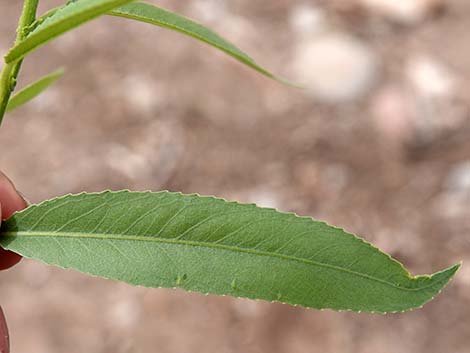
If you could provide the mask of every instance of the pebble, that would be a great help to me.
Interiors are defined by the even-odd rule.
[[[321,32],[328,26],[326,15],[322,9],[306,4],[300,4],[293,6],[289,14],[289,25],[293,32],[298,34],[302,36],[305,35],[309,35]]]
[[[416,114],[414,123],[417,135],[424,141],[430,141],[441,136],[446,131],[454,131],[464,124],[467,117],[467,108],[461,96],[462,88],[462,82],[457,73],[444,63],[432,56],[421,54],[414,54],[407,61],[405,68],[405,76],[416,107]]]
[[[465,194],[470,198],[470,159],[459,163],[453,166],[448,175],[445,182],[445,185],[447,189],[457,193]],[[470,211],[470,204],[469,209]]]
[[[432,57],[419,54],[421,55],[415,55],[410,58],[406,66],[406,76],[419,95],[426,97],[448,97],[454,94],[457,84],[455,76],[448,67]]]
[[[124,83],[120,85],[121,89],[120,96],[129,103],[130,107],[137,110],[142,113],[150,113],[164,103],[166,99],[165,90],[152,79],[141,75],[130,75],[125,78]]]
[[[119,173],[132,180],[136,180],[148,167],[149,163],[147,156],[140,155],[140,154],[134,151],[129,147],[122,144],[115,143],[108,146],[108,152],[105,159],[105,163],[114,171]]]
[[[193,16],[201,21],[205,23],[216,23],[223,20],[227,15],[227,8],[226,1],[214,0],[197,0],[190,3],[189,9]]]
[[[232,301],[231,306],[236,315],[240,317],[249,318],[253,319],[262,316],[266,311],[266,303],[261,302],[242,298],[237,298]]]
[[[256,28],[255,24],[243,17],[230,12],[226,0],[198,0],[190,3],[188,8],[191,17],[220,34],[230,42],[235,43],[249,43],[254,34],[259,33],[259,29]]]
[[[395,146],[400,147],[413,138],[414,128],[414,120],[416,117],[416,109],[414,106],[413,101],[402,86],[397,84],[389,84],[379,90],[373,98],[371,102],[371,115],[377,130],[383,138],[382,140]]]
[[[454,165],[450,170],[444,182],[444,189],[440,196],[437,199],[437,211],[442,215],[448,218],[456,218],[463,217],[467,220],[470,215],[470,160],[467,160]]]
[[[181,159],[184,149],[184,139],[178,124],[170,121],[156,120],[155,122],[146,124],[145,129],[129,130],[128,140],[122,143],[118,142],[107,144],[102,155],[97,154],[102,164],[104,163],[107,167],[118,175],[126,178],[135,183],[134,187],[138,187],[139,180],[152,180],[155,185],[163,185],[171,176]]]
[[[341,164],[329,164],[324,168],[322,177],[325,183],[332,193],[338,193],[342,191],[348,184],[350,176],[350,172],[346,166]]]
[[[386,18],[392,21],[404,24],[411,25],[416,24],[422,21],[435,11],[444,5],[444,0],[363,0],[359,0],[360,4],[373,11],[379,13]]]
[[[118,290],[110,296],[109,302],[105,309],[105,317],[107,322],[110,326],[124,330],[132,329],[136,325],[137,325],[142,315],[142,309],[140,304],[138,298],[128,294],[124,291]]]
[[[269,208],[279,209],[281,204],[278,195],[274,192],[264,189],[255,189],[249,193],[247,198],[247,202],[251,203],[255,203],[258,207]]]
[[[297,81],[305,85],[307,94],[325,103],[341,103],[359,99],[366,95],[374,85],[378,75],[378,59],[372,49],[364,42],[347,34],[331,32],[302,42],[299,46],[292,65],[293,74],[297,77]]]

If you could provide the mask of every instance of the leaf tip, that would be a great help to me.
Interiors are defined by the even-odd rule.
[[[460,262],[450,267],[435,273],[429,276],[417,276],[416,279],[422,279],[431,283],[425,287],[429,289],[429,294],[427,300],[424,301],[422,305],[430,301],[436,297],[447,285],[454,276],[461,266],[463,262]]]
[[[441,281],[446,283],[454,277],[456,273],[460,268],[462,264],[462,260],[460,262],[448,268],[441,271],[437,272],[432,275],[431,276],[432,279],[436,281]]]

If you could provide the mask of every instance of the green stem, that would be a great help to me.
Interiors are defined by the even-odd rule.
[[[6,64],[0,75],[0,125],[1,125],[9,100],[15,88],[18,75],[22,64],[22,59],[17,62]],[[35,21],[37,10],[39,0],[25,0],[22,13],[18,24],[17,33],[15,44],[17,44],[27,36],[29,26]]]

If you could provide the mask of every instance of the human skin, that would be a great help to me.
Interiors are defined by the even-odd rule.
[[[27,204],[16,189],[11,181],[0,171],[0,225],[2,220],[8,219],[14,212],[21,210],[27,207]],[[21,256],[12,252],[4,250],[0,247],[0,271],[8,269],[21,261]],[[2,310],[0,306],[0,353],[9,353],[9,342],[8,331],[5,318]]]

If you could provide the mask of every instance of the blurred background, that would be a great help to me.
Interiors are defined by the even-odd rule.
[[[0,276],[0,301],[9,318],[14,353],[133,353],[214,352],[220,353],[387,352],[470,353],[470,2],[466,0],[257,0],[152,0],[156,4],[184,13],[218,31],[274,72],[307,86],[305,90],[292,89],[263,77],[213,49],[174,32],[116,18],[102,18],[56,40],[26,60],[20,86],[63,65],[67,71],[65,78],[35,101],[7,116],[0,132],[0,167],[32,202],[67,193],[108,189],[170,190],[211,195],[273,207],[325,220],[364,237],[402,262],[415,274],[431,273],[463,260],[464,266],[443,293],[421,310],[388,316],[308,310],[284,305],[188,293],[178,290],[137,288],[27,261]],[[12,43],[22,1],[0,0],[0,52],[4,53]],[[57,0],[41,0],[41,11],[64,2]]]

